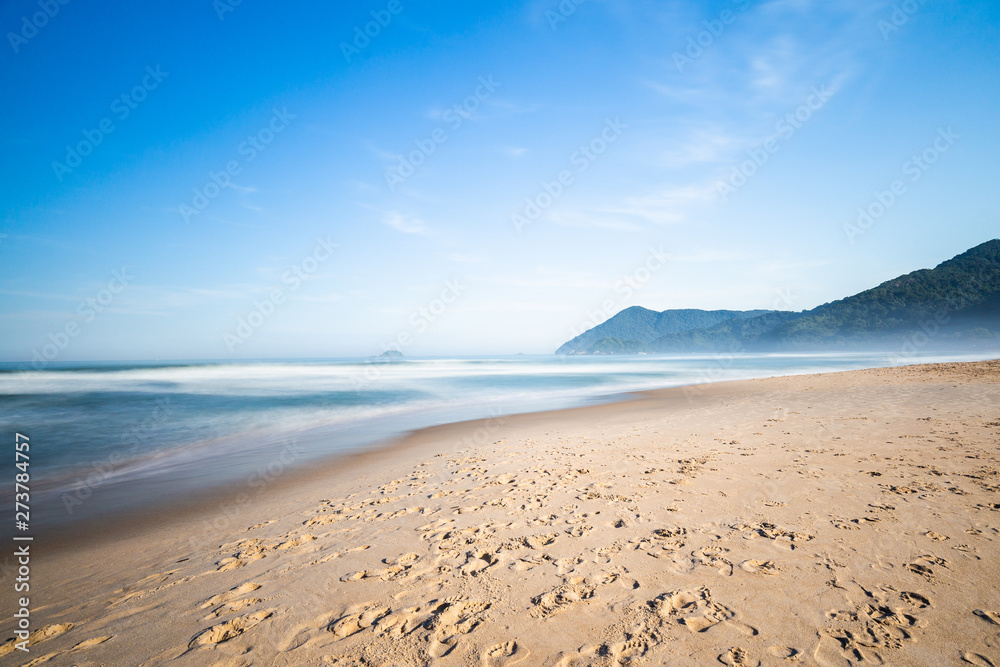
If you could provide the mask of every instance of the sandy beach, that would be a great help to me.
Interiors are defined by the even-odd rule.
[[[616,404],[455,424],[420,431],[377,452],[352,457],[185,511],[138,522],[90,527],[90,540],[39,539],[32,545],[30,654],[0,645],[0,663],[36,665],[458,665],[478,666],[689,665],[1000,665],[1000,361],[930,365],[743,381],[648,392]],[[2,639],[14,637],[14,595],[3,595]],[[16,570],[5,566],[3,585],[11,591]]]

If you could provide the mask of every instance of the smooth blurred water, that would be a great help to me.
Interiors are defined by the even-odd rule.
[[[399,359],[388,361],[353,359],[235,363],[139,363],[69,364],[40,371],[0,370],[0,425],[12,443],[15,430],[31,437],[32,483],[56,495],[86,485],[91,492],[138,479],[152,499],[159,485],[179,493],[238,479],[273,461],[295,442],[294,464],[301,465],[324,456],[356,450],[400,432],[439,423],[522,412],[561,408],[609,400],[631,391],[721,380],[853,369],[893,365],[887,354],[844,354],[639,356],[589,357],[573,356]],[[973,359],[964,355],[920,359],[924,361]]]

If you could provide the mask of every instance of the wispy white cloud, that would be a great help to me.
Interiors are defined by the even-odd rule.
[[[229,187],[233,189],[242,194],[249,194],[257,192],[257,188],[237,185],[235,182],[231,182],[225,187]]]
[[[665,187],[646,195],[626,197],[621,205],[602,209],[609,212],[640,219],[656,224],[675,224],[688,222],[691,206],[709,203],[717,198],[715,181]]]
[[[746,139],[742,136],[714,127],[712,128],[692,128],[680,144],[668,147],[661,159],[663,166],[675,169],[685,168],[694,164],[717,163],[730,160],[732,155],[746,145]]]
[[[382,222],[391,228],[404,233],[410,234],[425,235],[428,233],[428,229],[421,219],[413,216],[409,216],[396,211],[386,211],[382,218]]]
[[[251,204],[248,202],[242,201],[238,203],[242,208],[259,213],[262,213],[266,210],[262,207],[257,205]]]
[[[427,235],[431,235],[431,231],[420,217],[416,215],[402,212],[398,210],[391,209],[387,209],[363,203],[358,203],[358,206],[372,212],[376,220],[385,225],[397,231],[408,234]]]

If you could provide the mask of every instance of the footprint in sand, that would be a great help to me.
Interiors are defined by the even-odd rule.
[[[539,554],[526,556],[513,563],[510,567],[518,571],[525,571],[533,569],[535,567],[552,561],[551,557],[545,554]]]
[[[260,598],[246,598],[223,605],[215,609],[209,614],[202,620],[213,620],[222,616],[230,614],[260,603],[264,600]]]
[[[522,545],[532,549],[538,549],[550,545],[555,542],[558,535],[557,533],[549,533],[545,534],[542,534],[530,536],[522,538]]]
[[[487,551],[469,552],[466,563],[459,568],[459,573],[463,576],[477,576],[485,570],[499,562],[498,558],[493,554]]]
[[[456,596],[444,600],[434,611],[435,617],[433,621],[435,632],[435,638],[440,642],[445,642],[453,636],[472,632],[482,620],[482,613],[490,607],[490,603],[465,600],[460,596]]]
[[[696,568],[697,564],[693,559],[665,552],[658,554],[651,552],[650,555],[656,555],[657,557],[667,559],[664,565],[665,569],[677,575],[686,575],[692,573]]]
[[[286,550],[296,548],[317,540],[316,536],[308,533],[297,538],[281,542],[274,547],[277,550]]]
[[[116,593],[125,593],[125,594],[111,601],[110,604],[115,605],[139,600],[171,587],[186,583],[194,579],[194,577],[186,577],[174,580],[166,583],[178,570],[173,570],[168,572],[151,575],[146,577],[132,585],[118,590]],[[154,586],[151,588],[141,588],[151,584],[165,584],[161,586]]]
[[[67,623],[63,624],[55,624],[46,626],[31,633],[27,639],[29,647],[52,638],[59,636],[69,631],[74,627],[72,623]],[[0,647],[0,657],[7,655],[16,650],[16,646],[17,640],[12,639]]]
[[[227,641],[241,635],[248,630],[274,615],[274,610],[262,610],[253,613],[238,617],[229,621],[211,627],[195,636],[189,644],[189,648],[194,648],[198,646],[213,646]]]
[[[548,592],[535,596],[531,600],[533,607],[529,614],[535,618],[546,618],[565,610],[568,606],[594,598],[596,594],[596,586],[583,584],[583,578],[572,580],[570,584],[560,586]]]
[[[482,664],[483,667],[509,667],[522,662],[530,656],[530,652],[523,648],[515,641],[511,640],[506,642],[494,645],[487,649],[481,654]]]
[[[97,637],[82,641],[72,647],[69,651],[77,651],[86,649],[103,643],[113,638],[112,634],[107,636]]]
[[[439,658],[449,654],[457,644],[459,636],[471,633],[482,621],[482,613],[489,608],[490,603],[470,601],[460,596],[440,600],[433,600],[423,606],[414,606],[393,612],[388,606],[375,603],[351,607],[345,615],[329,624],[327,628],[339,639],[350,637],[370,627],[376,634],[399,638],[412,633],[420,627],[432,631],[422,636],[427,643],[425,650],[429,657]]]
[[[965,652],[962,657],[962,660],[967,663],[980,667],[996,667],[994,662],[982,655],[970,652]]]
[[[744,649],[733,647],[724,653],[718,656],[718,660],[723,664],[732,667],[760,667],[761,662],[752,660]]]
[[[363,659],[350,656],[324,656],[324,665],[328,664],[334,667],[370,667],[370,663]]]
[[[325,613],[315,619],[310,623],[299,624],[293,627],[290,631],[286,633],[284,638],[276,647],[279,653],[291,651],[298,649],[317,636],[318,631],[328,627],[331,620],[336,614]]]
[[[349,609],[349,613],[329,624],[328,629],[339,639],[343,639],[370,627],[382,618],[390,614],[390,607],[374,603],[370,603],[366,605],[355,606]]]
[[[744,561],[740,564],[740,568],[749,573],[754,574],[775,575],[779,574],[779,570],[776,564],[772,561],[763,561],[750,559]]]
[[[836,518],[832,518],[831,522],[834,527],[841,530],[860,530],[859,520],[855,519]]]
[[[980,560],[980,556],[976,555],[977,550],[976,547],[966,544],[959,544],[951,548],[960,552],[961,552],[970,558],[976,560]]]
[[[988,611],[977,609],[972,612],[977,616],[988,623],[995,625],[1000,625],[1000,613],[993,611]]]
[[[573,572],[576,565],[582,564],[583,560],[580,556],[575,556],[571,557],[568,557],[555,560],[553,564],[557,567],[557,574],[561,576]]]
[[[930,581],[934,578],[935,567],[947,567],[947,560],[928,554],[918,557],[908,564],[904,565],[904,569],[921,576]]]
[[[420,558],[419,554],[410,552],[395,559],[385,559],[381,562],[388,565],[399,565],[408,566],[413,564]]]
[[[108,636],[97,637],[80,642],[68,650],[58,651],[41,656],[30,661],[31,662],[24,663],[23,667],[35,667],[46,663],[58,657],[82,651],[105,642],[113,638],[113,634]]]
[[[416,554],[408,554],[400,559],[391,560],[387,559],[383,560],[384,563],[392,563],[386,568],[382,569],[366,570],[349,573],[341,577],[341,581],[346,582],[359,581],[369,579],[379,579],[382,581],[391,581],[403,578],[409,574],[412,567],[418,557]],[[415,558],[408,558],[411,556]]]
[[[257,590],[262,586],[254,582],[247,582],[224,593],[216,595],[209,599],[199,607],[203,609],[224,603],[238,597]]]
[[[825,614],[832,623],[829,628],[820,630],[820,639],[814,651],[814,659],[821,665],[845,665],[872,662],[876,664],[896,664],[884,658],[884,651],[894,651],[900,649],[904,642],[917,641],[915,634],[926,624],[915,616],[886,605],[883,600],[871,598],[852,609],[844,611],[832,610]],[[918,603],[920,598],[912,597]]]
[[[456,646],[458,642],[457,638],[450,637],[442,641],[436,638],[432,638],[426,649],[427,656],[433,659],[438,659],[449,655]]]
[[[658,539],[667,540],[667,539],[684,537],[688,535],[687,529],[683,527],[671,527],[654,530],[654,536]]]
[[[454,519],[439,519],[416,528],[415,530],[419,532],[425,533],[424,539],[429,539],[433,534],[446,529],[450,524],[454,523]]]
[[[701,565],[716,568],[719,573],[724,576],[731,576],[733,572],[733,567],[732,562],[727,559],[722,557],[722,554],[728,552],[728,548],[716,547],[703,547],[693,554],[698,558]]]
[[[434,610],[425,606],[412,606],[391,613],[379,620],[375,629],[378,634],[386,634],[393,637],[401,637],[409,634],[418,628],[423,626],[433,618]]]
[[[901,592],[900,596],[902,600],[918,608],[926,608],[931,606],[930,599],[921,594],[913,592]]]
[[[794,648],[786,646],[773,646],[768,649],[769,654],[774,657],[786,660],[797,660],[801,652]]]
[[[307,527],[322,526],[331,524],[344,519],[344,516],[340,514],[325,514],[310,519],[301,524]],[[252,530],[252,528],[247,530]]]
[[[759,633],[754,627],[736,621],[736,612],[713,600],[710,591],[706,586],[665,593],[647,603],[648,607],[663,619],[674,620],[688,628],[691,632],[698,633],[704,632],[723,622],[749,637]]]
[[[613,665],[626,665],[630,664],[634,661],[641,662],[640,659],[646,654],[649,649],[649,643],[641,636],[634,636],[608,647],[600,647],[597,652],[600,654],[609,653],[614,659]]]

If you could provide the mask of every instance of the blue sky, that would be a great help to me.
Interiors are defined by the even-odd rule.
[[[1,6],[0,80],[5,96],[0,204],[0,359],[10,361],[120,359],[370,356],[394,344],[410,355],[548,353],[583,328],[627,306],[806,309],[941,261],[998,235],[997,156],[1000,152],[1000,5],[994,2],[795,0],[747,2],[539,1],[474,3],[378,0],[350,4],[209,0],[142,3],[10,0]]]

